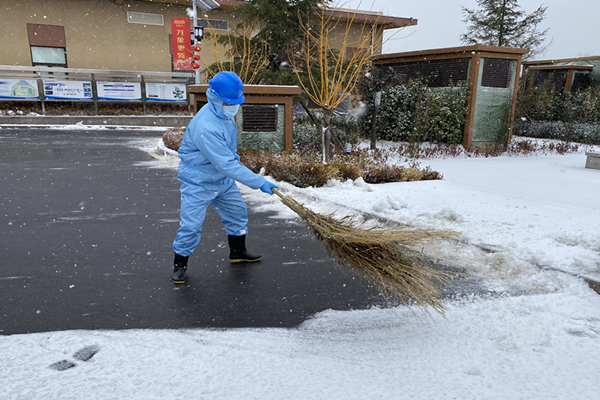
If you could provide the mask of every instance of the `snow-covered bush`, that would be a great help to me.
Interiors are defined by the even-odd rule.
[[[421,142],[444,143],[461,143],[463,138],[464,126],[466,119],[467,89],[465,84],[447,88],[428,88],[426,81],[421,79],[414,79],[403,84],[385,87],[382,92],[381,103],[377,120],[377,139],[417,143]],[[365,136],[370,135],[372,118],[374,106],[371,98],[367,113],[361,118],[360,123],[363,132],[369,132]]]
[[[539,138],[547,138],[586,143],[600,144],[600,90],[594,86],[580,91],[565,91],[552,93],[532,88],[519,93],[518,98],[515,119],[515,134],[518,135]]]
[[[590,144],[600,144],[600,124],[567,123],[559,121],[531,121],[516,120],[514,127],[514,135],[536,138],[544,138]]]
[[[400,182],[443,179],[441,174],[428,168],[395,166],[377,162],[373,159],[365,157],[347,157],[343,159],[339,159],[327,164],[321,163],[318,157],[311,158],[311,154],[305,157],[296,154],[269,152],[245,151],[239,151],[242,163],[257,174],[261,171],[279,181],[284,181],[299,187],[321,187],[332,179],[342,180],[363,178],[366,183]]]
[[[165,146],[169,149],[176,151],[178,150],[183,138],[186,128],[187,127],[178,127],[169,129],[163,133],[163,142]]]

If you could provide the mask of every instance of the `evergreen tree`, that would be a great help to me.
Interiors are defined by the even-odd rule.
[[[275,73],[286,68],[294,54],[301,48],[301,44],[304,39],[304,34],[299,21],[311,18],[321,6],[330,4],[331,0],[249,0],[249,2],[240,5],[232,12],[243,21],[256,21],[259,26],[252,40],[261,44],[266,50],[269,56],[269,63],[266,70]]]
[[[298,85],[297,75],[290,70],[291,61],[302,48],[305,35],[301,27],[300,21],[312,19],[320,7],[330,4],[332,0],[248,0],[228,12],[240,22],[227,34],[211,31],[207,32],[207,39],[215,44],[213,52],[217,61],[211,65],[205,65],[208,79],[220,70],[231,70],[237,72],[245,83],[279,85]],[[222,50],[225,50],[225,57],[222,57]]]
[[[538,26],[546,16],[547,6],[542,5],[536,10],[530,14],[525,13],[518,4],[518,0],[477,0],[479,9],[462,8],[465,19],[463,20],[467,25],[467,32],[460,37],[462,43],[466,45],[478,44],[520,48],[529,48],[529,53],[523,58],[528,59],[543,54],[550,45],[552,41],[545,43],[548,30],[540,31]]]

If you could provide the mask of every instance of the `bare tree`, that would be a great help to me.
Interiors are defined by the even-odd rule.
[[[358,79],[372,59],[373,55],[380,52],[383,45],[382,31],[378,27],[379,16],[375,21],[367,22],[357,20],[358,10],[350,12],[345,19],[336,18],[330,7],[321,6],[313,13],[316,17],[303,19],[299,16],[301,26],[304,36],[300,52],[291,60],[293,69],[302,87],[311,101],[323,110],[321,121],[321,137],[324,163],[329,162],[329,149],[331,134],[330,128],[331,118],[336,107],[342,103],[347,95],[354,92]]]
[[[244,84],[256,84],[259,80],[259,71],[267,66],[269,62],[268,54],[264,46],[259,42],[252,40],[252,33],[256,28],[256,22],[244,22],[238,25],[234,33],[230,34],[220,35],[215,33],[208,19],[206,19],[210,31],[207,35],[207,40],[213,45],[207,48],[212,54],[215,60],[213,64],[207,65],[201,57],[199,60],[203,65],[209,78],[221,71],[232,71],[236,72]]]

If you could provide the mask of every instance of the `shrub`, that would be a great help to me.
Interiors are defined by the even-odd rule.
[[[514,126],[514,135],[536,138],[540,138],[555,139],[570,142],[575,142],[589,144],[600,144],[600,124],[595,124],[571,123],[571,124],[560,121],[532,121],[516,120]]]
[[[162,137],[164,145],[169,149],[176,151],[178,150],[184,136],[186,128],[184,127],[173,128],[169,129],[163,133],[163,137]]]
[[[404,84],[387,87],[382,91],[381,105],[377,119],[377,133],[378,139],[416,143],[425,141],[435,143],[461,143],[463,138],[464,126],[466,119],[467,89],[466,85],[462,83],[456,87],[444,88],[429,88],[425,79],[413,79]],[[374,106],[372,97],[367,112],[359,121],[363,132],[370,132],[372,118]]]
[[[243,164],[257,174],[264,168],[264,173],[271,176],[279,181],[284,181],[302,188],[311,186],[316,187],[322,186],[332,179],[357,179],[361,177],[368,183],[402,182],[409,181],[442,179],[442,175],[428,168],[422,169],[416,167],[412,168],[379,164],[373,160],[363,157],[352,159],[343,160],[327,164],[320,163],[316,159],[304,158],[296,154],[267,152],[245,151],[240,151],[241,160]]]
[[[593,144],[600,144],[600,94],[597,87],[591,87],[581,91],[566,91],[554,93],[550,93],[530,88],[518,94],[517,104],[514,127],[515,134],[530,137],[555,139]]]
[[[321,132],[321,128],[316,126],[308,116],[298,116],[294,118],[294,145],[296,148],[305,147],[313,143],[313,149],[320,149],[321,145],[321,141],[316,139],[320,138]],[[358,121],[353,116],[348,115],[344,116],[334,116],[331,120],[331,128],[334,135],[343,143],[357,144],[361,136]],[[332,144],[336,141],[332,136]],[[318,123],[321,121],[317,118]]]
[[[338,177],[339,173],[338,169],[333,165],[306,161],[296,154],[269,152],[245,151],[239,151],[241,162],[253,172],[260,173],[264,167],[264,172],[279,181],[284,181],[302,188],[311,186],[316,187],[320,187],[331,179]]]
[[[329,164],[335,167],[338,171],[339,177],[343,180],[351,179],[354,180],[364,176],[364,170],[359,166],[352,163],[344,162],[337,162]]]
[[[443,176],[439,173],[435,171],[431,171],[428,167],[423,170],[416,168],[412,168],[399,166],[375,165],[372,168],[366,169],[363,178],[367,183],[403,182],[429,180],[440,180]]]

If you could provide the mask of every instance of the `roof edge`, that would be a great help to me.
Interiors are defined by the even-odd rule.
[[[600,56],[590,56],[586,57],[568,58],[562,59],[558,59],[540,60],[523,62],[523,65],[531,66],[536,65],[552,65],[556,63],[574,62],[585,61],[596,60],[600,60]]]
[[[392,59],[414,57],[432,55],[455,54],[460,54],[477,52],[481,52],[505,54],[510,54],[523,55],[528,53],[529,49],[519,48],[514,48],[494,46],[484,45],[471,45],[469,46],[453,47],[404,52],[382,54],[380,55],[374,56],[374,62],[383,61],[387,59]]]
[[[411,18],[387,16],[379,12],[374,12],[362,10],[356,10],[340,8],[333,8],[329,10],[329,15],[336,19],[347,21],[353,19],[358,22],[372,23],[380,26],[384,29],[392,29],[401,28],[406,26],[417,25],[418,20],[411,17]],[[220,5],[219,9],[233,9],[240,5],[250,3],[246,0],[216,0]]]

